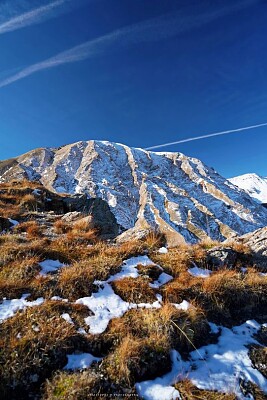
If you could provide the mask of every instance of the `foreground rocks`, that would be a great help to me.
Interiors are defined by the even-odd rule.
[[[239,238],[237,238],[237,242],[239,242],[243,244],[248,246],[251,250],[254,264],[255,264],[263,268],[267,268],[267,227],[264,227],[253,232],[242,236]]]

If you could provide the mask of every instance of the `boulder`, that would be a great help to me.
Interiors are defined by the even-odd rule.
[[[119,226],[114,215],[111,211],[109,207],[108,203],[100,198],[92,198],[88,199],[86,195],[79,195],[79,196],[64,198],[64,202],[69,209],[76,210],[67,213],[61,218],[66,222],[72,222],[78,226],[84,225],[87,229],[97,229],[100,236],[107,239],[115,238],[119,232]]]
[[[89,213],[90,219],[88,219],[88,223],[90,223],[94,228],[98,229],[101,236],[107,238],[113,238],[117,236],[119,232],[119,226],[114,215],[111,211],[109,207],[108,203],[100,198],[88,199],[89,205]]]
[[[83,216],[83,214],[81,212],[77,211],[72,211],[74,212],[69,212],[62,216],[64,217],[60,218],[65,222],[70,223],[74,222],[82,218]]]
[[[225,266],[229,267],[233,267],[235,265],[239,258],[239,253],[229,247],[215,247],[207,251],[207,261],[209,265],[220,268],[221,267]]]
[[[250,247],[251,251],[252,251],[253,263],[260,267],[267,268],[267,227],[265,227],[255,231],[242,236],[238,239],[238,241]]]

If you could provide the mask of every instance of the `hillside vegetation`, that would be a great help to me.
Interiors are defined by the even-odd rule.
[[[264,400],[267,392],[267,277],[264,267],[255,263],[250,248],[240,242],[219,243],[208,240],[192,245],[182,244],[167,250],[164,235],[152,231],[143,239],[117,244],[115,240],[104,239],[97,227],[85,222],[83,214],[77,215],[78,220],[66,222],[56,210],[46,210],[40,196],[45,189],[38,183],[23,181],[0,185],[0,215],[6,228],[0,235],[0,399],[78,400],[107,397],[111,399],[137,398],[142,399],[222,400],[247,399]],[[217,265],[212,251],[224,251],[225,247],[230,256]]]

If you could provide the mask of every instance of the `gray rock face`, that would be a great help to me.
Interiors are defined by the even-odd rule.
[[[255,264],[264,268],[267,268],[267,227],[263,227],[265,228],[259,229],[251,233],[244,235],[238,239],[241,242],[249,246],[253,253],[253,260]]]
[[[225,266],[229,267],[233,267],[236,263],[238,259],[238,253],[232,249],[228,247],[220,248],[222,247],[215,247],[207,252],[207,261],[209,265],[220,268],[221,267]]]
[[[80,219],[84,216],[83,215],[82,213],[77,211],[72,211],[74,212],[69,212],[63,215],[63,217],[61,218],[64,222],[71,223]]]
[[[113,238],[117,236],[119,232],[119,226],[113,213],[111,212],[107,202],[99,198],[88,199],[86,195],[70,197],[64,199],[64,203],[66,204],[68,208],[75,210],[64,215],[62,218],[65,222],[73,222],[75,227],[75,224],[84,224],[89,229],[96,229],[102,237]]]
[[[259,255],[266,256],[267,258],[267,227],[265,227],[254,232],[244,235],[240,238],[241,241],[250,247],[253,252]]]
[[[90,222],[93,227],[99,230],[101,235],[108,238],[112,238],[117,236],[119,232],[119,226],[114,215],[111,211],[108,204],[100,198],[90,199],[91,203],[89,211],[90,217]]]
[[[244,192],[197,159],[188,157],[180,153],[171,153],[167,152],[157,153],[129,147],[120,144],[92,140],[79,142],[56,149],[43,148],[34,150],[11,161],[0,162],[0,182],[8,181],[24,177],[31,180],[39,180],[50,190],[58,193],[85,194],[85,197],[79,197],[74,208],[65,211],[83,211],[86,196],[93,198],[100,198],[108,203],[118,222],[125,229],[133,229],[137,232],[141,230],[154,229],[160,230],[170,237],[170,241],[174,243],[186,241],[193,243],[209,237],[216,240],[222,240],[247,233],[267,225],[267,210],[256,202]],[[69,201],[67,207],[72,206]]]

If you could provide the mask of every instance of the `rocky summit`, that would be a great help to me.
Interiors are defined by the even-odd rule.
[[[220,240],[245,234],[267,225],[267,210],[255,201],[246,193],[221,176],[212,168],[206,166],[199,160],[180,153],[163,152],[157,153],[110,142],[89,140],[63,146],[59,148],[39,148],[18,157],[0,162],[0,182],[7,182],[13,179],[39,180],[45,187],[54,192],[73,194],[84,194],[92,198],[101,198],[108,203],[122,231],[128,230],[128,234],[140,235],[149,228],[157,228],[167,236],[169,243],[175,244],[186,241],[192,243],[209,238]]]

